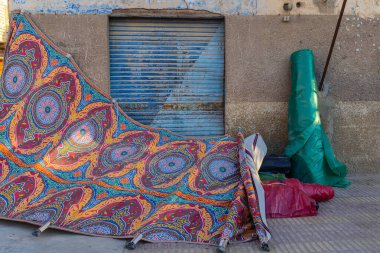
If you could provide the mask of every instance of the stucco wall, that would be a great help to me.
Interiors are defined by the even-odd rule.
[[[279,16],[257,16],[247,17],[231,16],[226,18],[226,121],[227,127],[232,134],[238,126],[242,126],[246,133],[257,131],[261,133],[269,145],[270,152],[281,153],[287,142],[287,102],[290,90],[290,69],[289,58],[291,53],[302,48],[310,48],[315,52],[317,80],[320,80],[336,21],[336,16],[300,16],[295,18],[289,23],[282,23]],[[342,24],[342,30],[337,40],[337,44],[326,80],[326,89],[325,94],[321,94],[320,101],[321,114],[327,133],[331,140],[337,156],[348,164],[351,171],[377,170],[380,162],[380,21],[376,19],[367,20],[352,16],[346,16]]]
[[[36,0],[10,0],[10,10],[20,9],[27,10],[30,12],[49,13],[90,14],[108,14],[116,9],[135,8],[158,9],[183,9],[204,10],[225,15],[250,15],[254,14],[263,15],[289,14],[294,15],[337,14],[339,12],[341,4],[343,0],[305,0],[301,1],[297,0],[228,0],[221,1],[217,0],[130,0],[83,0],[79,1],[75,0],[50,0],[46,1]],[[380,0],[349,0],[346,9],[346,14],[354,15],[358,15],[362,17],[373,17],[380,14]],[[293,4],[293,9],[288,13],[283,10],[283,4],[286,2]],[[296,3],[300,3],[298,8]]]
[[[31,16],[33,20],[46,35],[49,38],[59,47],[65,51],[70,53],[86,75],[100,88],[107,93],[109,92],[109,57],[108,34],[108,17],[104,15],[70,15],[32,14]]]
[[[28,10],[29,12],[50,13],[89,14],[108,14],[117,9],[134,8],[157,9],[184,9],[203,10],[226,15],[233,15],[237,14],[246,15],[251,15],[255,13],[256,7],[256,0],[242,0],[238,1],[234,0],[226,0],[222,1],[216,0],[83,0],[79,1],[75,0],[50,0],[46,1],[36,0],[10,0],[11,9],[19,9]]]
[[[260,15],[272,15],[285,14],[283,8],[283,4],[286,2],[293,3],[293,9],[287,14],[294,15],[317,15],[338,14],[341,8],[343,0],[276,0],[258,0],[256,13]],[[345,14],[350,15],[357,15],[364,18],[367,17],[374,17],[380,14],[380,0],[349,0],[346,5]],[[299,4],[297,7],[297,2]]]
[[[32,1],[13,0],[11,8],[25,10],[33,13],[32,18],[50,38],[66,51],[71,52],[74,58],[87,75],[104,90],[108,89],[109,72],[108,37],[108,15],[89,15],[39,14],[35,12],[54,13],[93,13],[108,14],[115,8],[137,7],[157,9],[163,8],[176,9],[200,9],[223,14],[226,18],[226,124],[228,132],[232,133],[241,125],[247,134],[256,131],[262,133],[269,147],[270,152],[281,153],[287,142],[287,104],[290,88],[290,73],[289,56],[293,51],[304,48],[312,48],[316,57],[316,68],[318,81],[321,75],[336,22],[341,1],[327,1],[325,5],[321,5],[321,0],[302,1],[304,9],[295,7],[289,14],[282,10],[283,1],[271,0],[244,1],[240,3],[250,3],[236,5],[236,1],[170,1],[172,5],[166,5],[169,1],[144,1],[124,1],[114,0],[105,5],[105,1],[82,1],[80,6],[69,7],[75,1],[44,1],[39,5],[33,5]],[[362,171],[377,170],[380,163],[380,18],[376,16],[379,12],[379,0],[358,2],[358,7],[353,8],[351,1],[346,13],[352,13],[356,16],[347,15],[344,18],[326,81],[326,92],[320,96],[320,105],[322,117],[327,133],[339,158],[347,163],[350,171]],[[282,22],[281,15],[291,14],[291,21],[287,23]],[[371,11],[361,14],[363,6],[368,3]],[[181,2],[185,7],[174,5]],[[355,15],[366,16],[365,20]],[[264,15],[251,15],[255,13]]]

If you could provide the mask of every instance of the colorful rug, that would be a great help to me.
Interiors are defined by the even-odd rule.
[[[5,63],[1,81],[0,102],[0,218],[21,221],[39,225],[49,222],[51,227],[83,234],[119,238],[129,238],[141,234],[144,240],[217,244],[223,239],[236,242],[258,239],[262,242],[268,242],[270,235],[260,211],[259,198],[254,179],[257,173],[254,167],[258,134],[250,142],[250,147],[245,150],[243,136],[239,133],[238,140],[228,136],[199,139],[180,136],[164,129],[151,128],[140,124],[130,118],[106,95],[101,93],[78,68],[71,56],[58,48],[41,33],[28,17],[16,13],[12,20],[10,37],[6,50]]]

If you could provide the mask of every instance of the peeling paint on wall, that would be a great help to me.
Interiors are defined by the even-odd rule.
[[[321,13],[325,13],[334,14],[336,5],[338,1],[336,0],[327,1],[323,0],[313,0],[313,4],[318,8]]]
[[[293,15],[301,15],[338,14],[342,5],[343,0],[257,0],[257,15],[278,15],[282,14]],[[345,14],[348,15],[357,15],[364,18],[373,17],[380,15],[380,0],[351,0],[347,2]],[[290,3],[294,6],[290,12],[284,12],[283,7],[284,3]]]
[[[218,0],[141,0],[79,0],[43,0],[45,1],[37,0],[10,0],[10,10],[23,10],[35,13],[55,13],[78,14],[109,14],[115,9],[139,8],[154,9],[177,9],[181,10],[185,9],[200,10],[204,10],[225,15],[253,15],[256,11],[256,4],[257,0],[226,0],[222,1]]]
[[[225,15],[251,15],[255,14],[262,15],[282,15],[280,14],[297,15],[338,14],[343,0],[96,0],[10,0],[10,10],[23,10],[35,13],[54,13],[77,14],[109,14],[115,9],[139,8],[152,9],[177,9],[182,10],[186,9],[199,10],[204,10]],[[357,15],[361,17],[372,17],[380,15],[380,0],[349,0],[346,9],[346,14],[351,15]],[[283,11],[283,3],[293,3],[293,9],[289,12]]]

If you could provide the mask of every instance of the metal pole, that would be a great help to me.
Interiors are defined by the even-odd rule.
[[[343,2],[339,17],[335,30],[335,31],[332,42],[330,48],[326,63],[324,69],[323,73],[322,78],[319,85],[319,91],[323,90],[324,82],[328,68],[332,54],[336,40],[339,30],[341,22],[344,12],[346,6],[347,0],[343,0]]]

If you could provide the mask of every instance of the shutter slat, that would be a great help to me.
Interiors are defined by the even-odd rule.
[[[141,123],[162,128],[166,128],[183,135],[195,136],[220,135],[224,134],[224,22],[220,20],[160,19],[141,19],[111,18],[110,23],[110,34],[109,39],[110,57],[111,95],[128,115]]]

